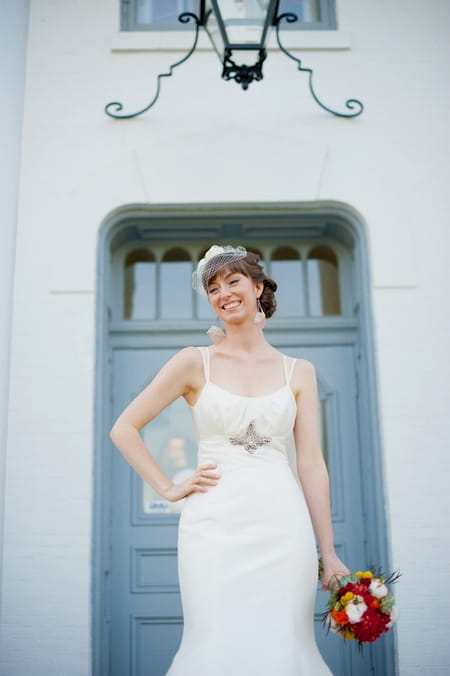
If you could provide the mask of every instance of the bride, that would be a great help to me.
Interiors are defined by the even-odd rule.
[[[241,247],[214,246],[209,249],[193,274],[194,288],[206,295],[216,316],[223,321],[225,332],[212,326],[213,347],[207,348],[185,347],[166,363],[152,381],[119,416],[110,432],[111,439],[132,467],[167,501],[185,500],[179,522],[178,543],[178,571],[184,619],[183,638],[166,676],[323,676],[331,674],[317,648],[312,627],[317,576],[316,541],[323,561],[322,583],[325,590],[333,576],[350,573],[337,556],[333,544],[328,475],[319,442],[317,381],[314,367],[308,360],[287,357],[268,343],[263,332],[265,320],[275,312],[277,283],[266,276],[257,256]],[[191,409],[199,438],[197,470],[177,485],[164,473],[142,441],[139,431],[181,395]],[[293,432],[299,485],[288,464],[287,447]]]

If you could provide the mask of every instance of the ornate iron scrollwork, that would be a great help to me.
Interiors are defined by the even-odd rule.
[[[356,99],[348,99],[345,103],[346,107],[352,112],[345,113],[334,110],[322,103],[316,94],[314,90],[312,82],[313,72],[312,68],[303,67],[301,60],[293,55],[285,48],[281,42],[279,32],[279,27],[282,20],[286,20],[288,23],[292,23],[298,20],[297,14],[289,13],[283,13],[275,18],[274,23],[276,30],[276,37],[279,48],[284,54],[297,63],[298,70],[304,72],[308,72],[309,86],[311,94],[318,105],[328,112],[338,117],[351,118],[357,117],[363,112],[364,108],[362,102]]]
[[[255,80],[258,81],[263,79],[262,66],[267,54],[265,49],[259,50],[259,58],[256,64],[249,66],[236,64],[231,58],[232,51],[226,48],[222,74],[222,78],[226,80],[234,79],[237,83],[241,85],[244,90],[247,90],[249,85]]]
[[[184,12],[177,18],[181,23],[186,24],[193,20],[195,24],[195,34],[192,46],[184,57],[170,66],[169,71],[158,75],[155,95],[148,105],[135,113],[122,113],[123,104],[119,102],[110,102],[105,107],[106,114],[115,119],[128,119],[136,117],[152,108],[158,99],[160,94],[162,78],[171,77],[174,69],[188,60],[197,47],[200,26],[206,26],[205,5],[201,1],[200,6],[200,16],[191,12]],[[310,92],[315,101],[321,108],[338,117],[351,118],[359,116],[364,110],[363,104],[358,99],[349,99],[344,103],[349,112],[339,112],[322,103],[316,94],[313,87],[313,70],[303,66],[301,60],[289,52],[282,43],[280,37],[280,23],[284,20],[289,23],[297,22],[298,16],[292,13],[282,13],[273,20],[276,32],[276,38],[279,48],[284,54],[297,63],[298,70],[307,73]],[[263,79],[262,67],[267,55],[266,49],[260,44],[258,51],[259,57],[257,62],[253,65],[238,65],[232,58],[232,49],[226,47],[223,62],[222,78],[226,80],[234,79],[245,91],[253,81],[258,81]]]
[[[199,33],[199,29],[202,24],[200,18],[195,14],[190,12],[186,12],[179,15],[178,20],[182,23],[186,24],[192,20],[194,20],[196,25],[195,36],[193,44],[191,48],[188,52],[182,59],[171,65],[168,72],[158,74],[157,79],[157,86],[155,96],[147,106],[137,112],[128,114],[119,114],[122,109],[123,111],[123,104],[119,102],[110,102],[105,107],[105,112],[111,117],[117,119],[128,119],[136,117],[149,110],[157,101],[160,93],[161,85],[161,79],[167,77],[171,77],[175,68],[186,62],[196,49]]]

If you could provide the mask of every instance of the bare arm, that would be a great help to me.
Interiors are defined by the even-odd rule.
[[[159,466],[145,445],[139,433],[142,428],[150,422],[165,408],[180,396],[192,398],[202,385],[201,356],[196,348],[185,348],[179,352],[166,363],[147,387],[127,406],[114,423],[110,433],[111,440],[136,472],[162,496],[172,501],[180,499],[191,492],[206,492],[205,484],[213,485],[218,482],[212,479],[212,475],[204,470],[215,467],[215,465],[202,466],[188,479],[180,484],[175,485]]]
[[[313,365],[305,360],[297,360],[293,385],[297,395],[297,416],[294,431],[296,450],[297,468],[324,565],[323,586],[327,588],[330,577],[336,574],[348,574],[349,570],[337,557],[334,546],[330,500],[329,477],[320,444],[318,417],[318,396],[316,372]]]

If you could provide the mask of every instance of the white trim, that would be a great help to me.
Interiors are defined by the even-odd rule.
[[[111,36],[111,52],[122,52],[187,51],[192,45],[194,37],[194,27],[190,31],[119,31]],[[338,51],[351,49],[350,35],[339,30],[308,31],[304,30],[296,31],[291,29],[283,32],[282,39],[284,46],[290,50],[327,50]],[[197,50],[213,52],[213,48],[204,30],[200,29]],[[268,41],[268,50],[278,50],[273,30]]]
[[[1,3],[0,8],[0,79],[5,93],[4,102],[0,111],[0,123],[2,152],[0,158],[0,222],[2,226],[2,249],[0,253],[0,286],[2,290],[0,298],[0,471],[0,601],[3,581],[3,537],[6,499],[7,445],[8,428],[10,369],[14,282],[16,250],[17,218],[19,199],[21,150],[22,146],[22,126],[25,88],[29,11],[29,0],[17,0],[13,3]],[[4,610],[0,603],[0,611]]]
[[[356,363],[359,384],[358,413],[362,422],[360,426],[361,448],[366,449],[366,474],[369,478],[364,491],[364,511],[368,512],[377,504],[376,515],[367,534],[368,560],[375,560],[386,570],[390,570],[389,540],[389,522],[383,520],[383,508],[386,504],[384,487],[378,404],[371,283],[367,224],[359,212],[347,204],[332,200],[323,200],[315,202],[263,202],[147,204],[133,203],[115,208],[104,219],[99,230],[96,287],[96,346],[95,443],[94,470],[93,551],[92,626],[93,644],[92,671],[95,676],[103,676],[106,667],[101,658],[108,653],[108,624],[103,621],[109,611],[104,605],[105,595],[103,591],[108,582],[110,554],[102,521],[102,511],[110,498],[107,484],[101,480],[108,471],[110,455],[106,432],[111,422],[110,398],[111,386],[110,353],[104,346],[109,345],[116,326],[109,324],[108,313],[112,292],[109,283],[111,246],[118,232],[134,223],[136,218],[143,217],[153,219],[184,218],[188,226],[198,221],[198,215],[213,219],[234,216],[259,218],[283,216],[304,217],[310,231],[315,216],[340,228],[343,240],[350,249],[354,249],[354,286],[363,301],[358,319],[352,319],[352,323],[360,327],[360,349]],[[398,652],[396,646],[396,628],[380,644],[374,654],[376,672],[394,676],[398,674]],[[159,334],[158,345],[164,340],[164,346],[179,348],[179,337],[172,331],[173,321]],[[147,331],[135,343],[147,348],[153,344]],[[270,330],[271,340],[278,339],[281,334],[279,329]],[[335,334],[326,331],[327,337],[335,343]],[[201,324],[196,320],[195,334]],[[177,226],[174,237],[178,236],[179,230]],[[353,346],[355,337],[353,332],[351,339]],[[191,332],[186,325],[186,335]],[[126,333],[126,322],[122,322]],[[136,326],[132,332],[136,337]],[[293,328],[298,337],[298,329]]]

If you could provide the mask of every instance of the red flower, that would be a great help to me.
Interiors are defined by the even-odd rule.
[[[356,638],[361,647],[363,643],[376,641],[383,633],[388,632],[396,617],[393,597],[389,590],[383,588],[384,593],[378,598],[380,584],[387,585],[397,581],[400,574],[396,573],[386,576],[358,572],[351,576],[353,580],[348,582],[333,592],[329,600],[329,610],[325,611],[323,618],[324,622],[328,621],[328,626],[334,633],[338,633],[344,638]],[[374,582],[378,583],[371,587]]]
[[[368,594],[368,584],[365,584],[365,580],[357,583],[348,582],[344,587],[339,588],[339,595],[341,596],[350,591],[357,595],[364,597]]]
[[[377,640],[381,634],[388,631],[387,625],[390,620],[390,616],[386,614],[378,612],[375,608],[369,606],[363,616],[361,621],[352,625],[353,630],[357,639],[362,642],[373,642]]]

